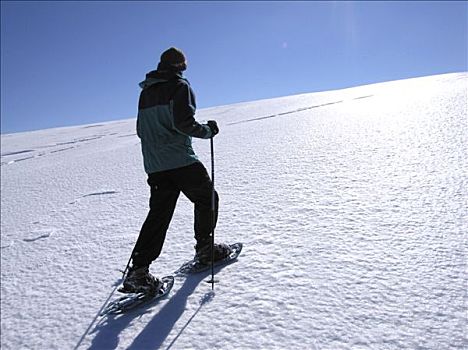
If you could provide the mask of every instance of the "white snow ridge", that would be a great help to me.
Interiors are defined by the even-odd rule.
[[[217,119],[221,132],[214,140],[216,159],[216,186],[221,198],[217,241],[244,243],[244,249],[237,262],[218,270],[214,296],[207,281],[209,273],[177,279],[168,298],[121,316],[103,317],[97,316],[105,302],[117,296],[116,288],[147,212],[149,194],[134,119],[101,124],[5,135],[1,137],[1,349],[11,349],[323,349],[468,349],[467,330],[467,141],[467,99],[468,73],[456,73],[245,103],[202,110],[196,115],[199,120]],[[193,256],[193,206],[187,199],[181,197],[161,257],[150,268],[156,276],[168,275]],[[193,139],[195,150],[209,171],[210,162],[209,141]]]

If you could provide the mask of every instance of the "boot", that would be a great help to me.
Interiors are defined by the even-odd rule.
[[[155,293],[160,284],[159,280],[149,273],[149,270],[147,266],[139,267],[133,267],[130,268],[123,283],[124,291],[130,293],[141,293],[139,292],[148,293]]]
[[[198,259],[199,262],[205,265],[211,265],[211,261],[212,257],[211,252],[211,243],[201,248],[197,248],[195,259]],[[228,257],[231,252],[231,248],[226,244],[223,243],[219,244],[214,244],[214,262],[222,260]]]

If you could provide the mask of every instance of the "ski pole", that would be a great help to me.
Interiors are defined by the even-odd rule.
[[[212,290],[214,290],[214,283],[217,282],[214,278],[214,249],[215,217],[215,190],[214,157],[214,147],[213,136],[210,140],[211,150],[211,176],[212,184],[211,205],[212,221],[211,244],[211,280],[207,282],[212,284]]]
[[[133,256],[133,251],[134,253],[133,249],[127,264],[124,270],[122,270],[124,271],[120,270],[123,274],[122,278],[124,279],[127,272],[129,268],[129,266]]]

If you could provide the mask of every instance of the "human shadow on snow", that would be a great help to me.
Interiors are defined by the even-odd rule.
[[[159,349],[167,338],[174,326],[185,311],[188,297],[192,294],[198,285],[209,276],[210,271],[187,276],[185,277],[176,277],[176,282],[184,279],[183,284],[174,295],[169,294],[167,302],[145,327],[135,338],[127,350],[147,349]],[[133,319],[138,318],[147,313],[155,312],[150,309],[156,305],[151,303],[121,315],[109,315],[101,320],[96,326],[92,333],[97,333],[93,340],[89,350],[116,349],[119,345],[119,336],[129,325]],[[201,309],[203,305],[212,300],[214,293],[206,293],[200,302],[200,306],[168,347],[169,350]],[[218,272],[227,265],[216,267],[215,271]],[[207,288],[211,288],[207,283]]]

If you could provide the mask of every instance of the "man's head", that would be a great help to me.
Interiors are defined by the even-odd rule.
[[[172,47],[163,52],[160,58],[160,64],[163,66],[169,67],[174,70],[177,71],[183,71],[187,68],[187,64],[185,55],[184,54],[181,50],[174,47]]]

